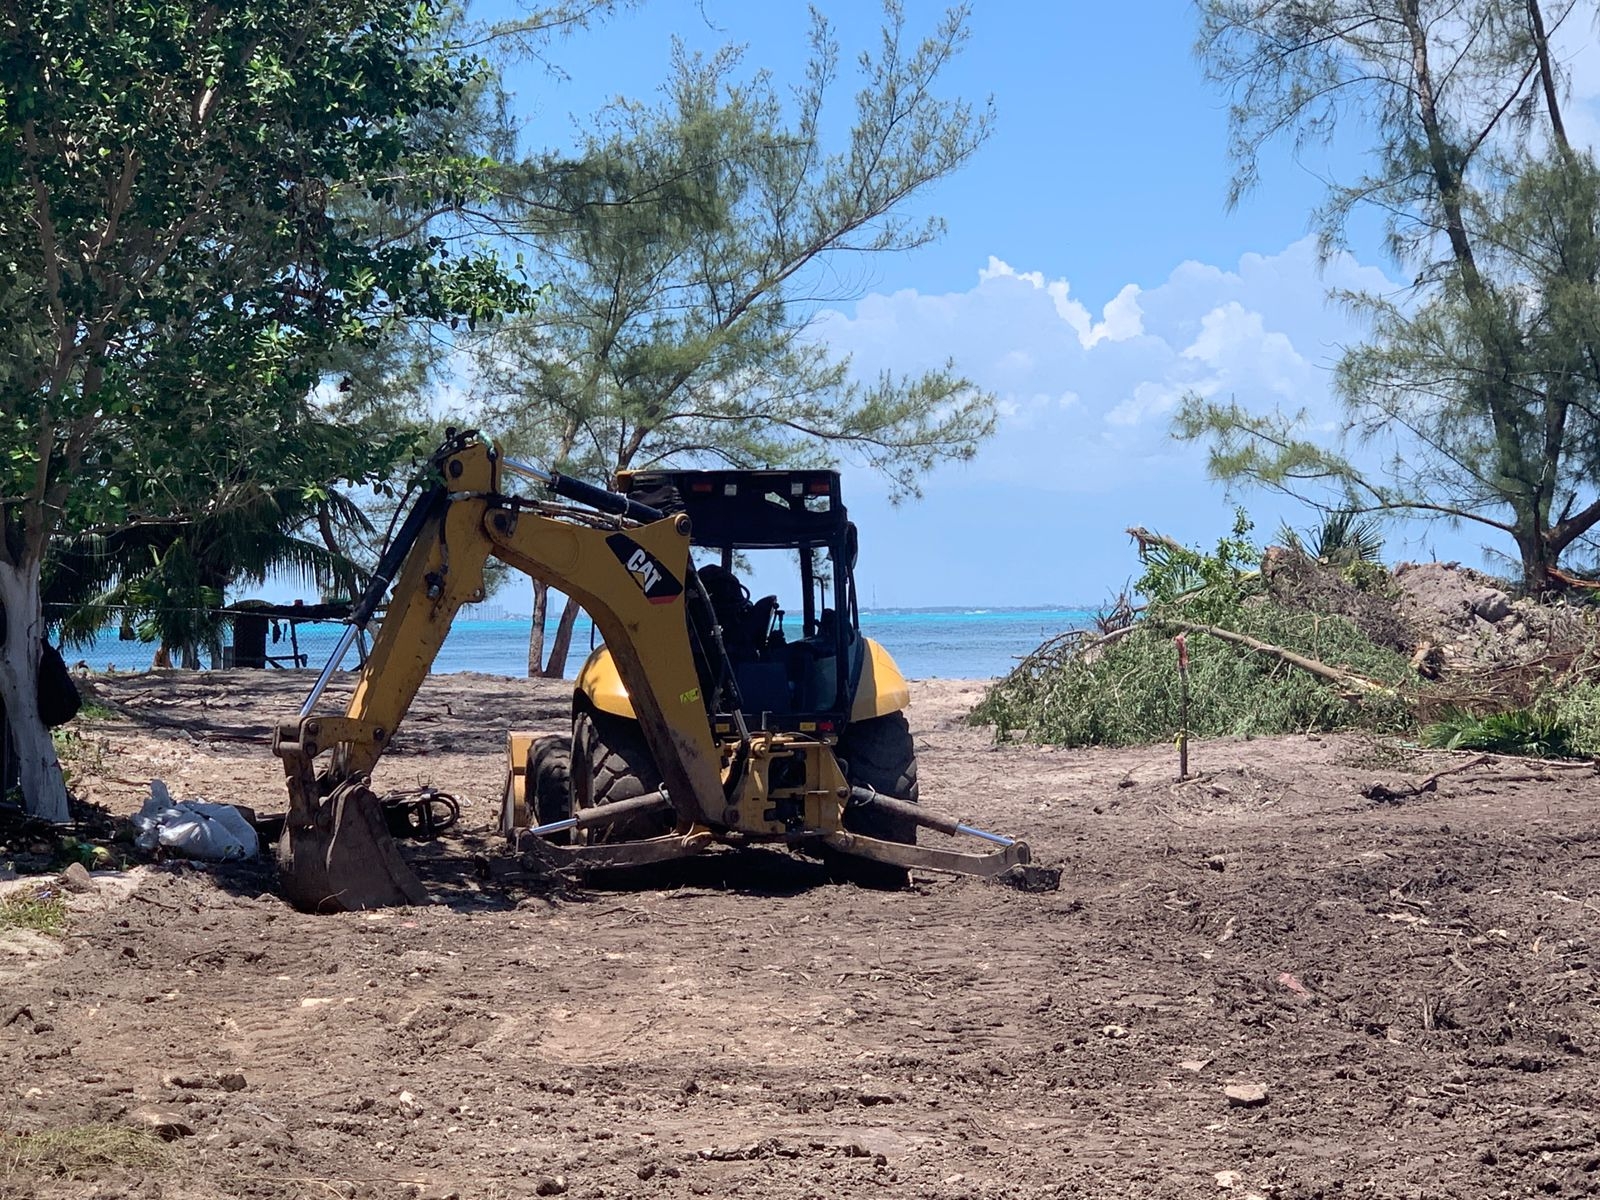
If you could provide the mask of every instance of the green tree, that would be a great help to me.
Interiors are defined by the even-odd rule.
[[[207,442],[191,432],[308,411],[306,396],[332,346],[375,342],[395,321],[489,316],[517,295],[496,262],[480,253],[455,253],[433,240],[388,240],[340,209],[341,198],[361,194],[382,202],[428,147],[427,118],[455,107],[480,70],[476,63],[432,48],[443,26],[437,0],[241,0],[225,5],[194,0],[151,0],[103,5],[74,0],[0,0],[0,329],[0,601],[6,621],[0,688],[29,810],[52,820],[67,817],[67,794],[36,704],[41,575],[51,541],[61,532],[101,532],[137,524],[147,517],[133,505],[153,489],[127,487],[130,476],[192,474]]]
[[[1465,521],[1511,539],[1526,587],[1544,589],[1563,555],[1600,524],[1600,179],[1594,156],[1569,144],[1561,107],[1564,85],[1548,39],[1560,25],[1595,15],[1575,0],[1202,0],[1199,51],[1210,76],[1230,89],[1235,203],[1257,180],[1257,153],[1270,140],[1331,141],[1350,123],[1375,138],[1365,176],[1332,188],[1318,218],[1326,247],[1338,244],[1350,215],[1363,207],[1383,212],[1395,259],[1416,276],[1408,295],[1344,295],[1371,323],[1370,339],[1343,352],[1334,378],[1348,416],[1344,440],[1330,445],[1310,435],[1305,414],[1253,413],[1236,404],[1191,399],[1177,417],[1178,436],[1207,439],[1215,476],[1271,486],[1338,509]]]
[[[341,489],[385,478],[397,462],[410,460],[421,447],[419,432],[380,435],[367,428],[325,421],[292,407],[279,420],[230,422],[177,435],[204,440],[203,453],[190,453],[191,470],[178,477],[130,466],[125,483],[141,519],[102,532],[61,533],[50,546],[43,577],[44,608],[67,642],[91,638],[108,623],[120,621],[165,652],[177,651],[187,666],[208,646],[215,658],[226,618],[217,612],[228,590],[288,571],[325,593],[349,596],[363,584],[364,572],[346,549],[356,540],[350,533],[372,534],[367,514]],[[144,427],[141,434],[159,443],[164,431]]]
[[[841,258],[909,251],[939,236],[941,221],[907,214],[908,202],[971,159],[991,126],[988,109],[939,96],[940,77],[967,37],[965,8],[951,10],[931,34],[911,45],[899,4],[890,2],[878,50],[862,56],[850,127],[839,147],[826,145],[824,104],[839,81],[839,50],[827,22],[814,14],[806,82],[788,99],[765,71],[743,79],[737,50],[705,58],[676,50],[673,74],[659,103],[619,101],[598,115],[577,157],[532,160],[516,216],[547,292],[536,312],[499,327],[480,354],[482,381],[495,398],[492,420],[518,449],[572,473],[608,481],[620,470],[701,463],[747,467],[831,463],[846,454],[881,471],[900,495],[915,494],[919,477],[941,460],[968,458],[993,427],[993,401],[952,368],[857,382],[848,359],[833,354],[813,331],[821,302],[839,296]],[[529,673],[562,674],[575,607],[569,604],[548,662],[543,663],[543,591],[536,590]]]

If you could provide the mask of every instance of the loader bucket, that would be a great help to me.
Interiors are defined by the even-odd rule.
[[[397,905],[423,905],[429,903],[424,887],[400,856],[387,827],[378,800],[369,788],[355,782],[339,788],[316,807],[309,821],[290,815],[278,840],[277,855],[282,892],[298,909],[319,913],[362,910]]]

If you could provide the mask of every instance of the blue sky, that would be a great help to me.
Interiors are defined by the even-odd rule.
[[[1280,152],[1265,159],[1262,187],[1228,212],[1225,98],[1204,81],[1192,54],[1193,10],[1177,0],[1111,5],[1081,1],[978,0],[968,46],[944,80],[948,92],[995,101],[996,132],[965,170],[919,197],[917,211],[941,214],[949,228],[941,242],[906,255],[846,266],[858,288],[819,315],[818,334],[866,375],[934,366],[953,354],[959,369],[1000,398],[1001,430],[972,463],[943,468],[927,480],[925,498],[893,508],[870,472],[848,471],[846,498],[862,530],[861,594],[881,606],[1094,604],[1137,572],[1125,527],[1137,523],[1193,543],[1214,541],[1231,523],[1232,505],[1204,474],[1202,452],[1166,436],[1172,406],[1189,389],[1266,408],[1279,403],[1331,415],[1327,373],[1340,345],[1360,335],[1346,314],[1323,299],[1328,286],[1392,289],[1372,227],[1355,228],[1349,253],[1320,264],[1309,236],[1309,213],[1323,192],[1318,173],[1357,165],[1352,155],[1307,167]],[[642,96],[665,78],[673,34],[700,49],[737,41],[781,82],[798,78],[805,58],[806,5],[788,0],[648,0],[641,9],[551,49],[565,79],[530,66],[511,77],[527,147],[570,145],[575,120],[619,93]],[[1390,557],[1481,559],[1476,537],[1431,524],[1391,532]],[[877,38],[877,4],[821,0],[850,61]],[[1262,533],[1312,518],[1259,492],[1243,496]],[[1592,125],[1600,78],[1589,58],[1574,69],[1574,104]],[[906,0],[908,31],[931,30],[944,6]]]

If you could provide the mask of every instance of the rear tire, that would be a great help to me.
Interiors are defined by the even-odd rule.
[[[530,749],[529,777],[533,784],[532,808],[536,823],[542,825],[566,819],[573,815],[573,801],[571,787],[572,744],[570,738],[552,735],[539,738]],[[559,844],[566,844],[571,838],[570,832],[562,832],[552,838]]]
[[[570,738],[558,735],[546,735],[534,739],[529,746],[525,763],[525,783],[531,827],[565,819],[572,815],[571,756],[572,746]],[[508,839],[515,843],[517,827],[515,823],[514,798],[508,791],[504,801],[501,826]],[[550,840],[559,844],[567,844],[571,833],[563,832],[552,836]]]
[[[844,761],[847,780],[852,784],[915,803],[920,800],[914,741],[903,711],[849,724],[840,738],[836,753]],[[884,890],[900,889],[910,885],[909,869],[833,852],[828,857],[828,867],[836,880]],[[843,822],[848,831],[890,842],[915,845],[917,824],[871,807],[847,807]]]
[[[572,795],[577,810],[601,806],[661,789],[663,781],[637,721],[583,707],[574,715],[574,765]],[[597,827],[587,831],[587,839],[592,843],[633,841],[669,834],[676,828],[676,816],[671,812],[648,812],[607,827]]]

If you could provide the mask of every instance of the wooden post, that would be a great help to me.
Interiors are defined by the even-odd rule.
[[[1189,663],[1186,636],[1179,633],[1174,639],[1177,651],[1180,688],[1180,727],[1177,739],[1179,755],[1179,783],[1189,778],[1188,765],[1189,701]]]

